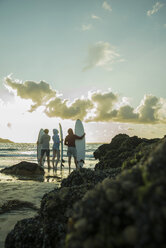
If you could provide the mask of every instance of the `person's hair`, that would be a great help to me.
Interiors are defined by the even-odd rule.
[[[69,135],[73,135],[73,131],[70,127],[68,130],[68,133]]]
[[[53,133],[56,134],[58,134],[59,131],[57,129],[53,129]]]
[[[49,131],[50,130],[46,129],[44,131],[47,135]]]

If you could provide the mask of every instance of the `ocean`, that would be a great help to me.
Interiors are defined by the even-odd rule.
[[[21,180],[16,177],[0,173],[0,207],[6,202],[10,200],[18,200],[27,201],[33,203],[36,207],[40,208],[40,202],[44,194],[50,191],[59,186],[63,178],[66,178],[75,168],[73,158],[71,165],[71,170],[69,173],[67,158],[67,151],[65,146],[64,148],[64,159],[65,161],[64,166],[61,170],[59,163],[57,171],[53,171],[52,169],[48,170],[46,161],[44,166],[45,174],[43,181],[25,180]],[[0,143],[0,170],[18,163],[22,161],[25,161],[37,163],[37,148],[36,144],[22,143]],[[31,209],[22,209],[0,214],[0,247],[3,248],[6,236],[9,231],[13,229],[14,226],[19,220],[32,217],[36,215],[36,211]],[[84,168],[89,168],[93,169],[95,165],[98,161],[94,160],[93,152],[102,144],[86,144],[86,154]],[[50,156],[50,160],[52,160],[52,150]]]

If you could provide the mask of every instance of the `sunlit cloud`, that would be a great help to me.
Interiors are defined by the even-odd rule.
[[[8,88],[14,90],[16,99],[24,101],[25,111],[30,106],[30,112],[34,112],[40,107],[42,107],[42,111],[49,117],[58,117],[62,119],[76,120],[78,118],[86,122],[117,122],[121,123],[142,124],[166,124],[166,99],[157,97],[152,95],[145,95],[138,106],[134,108],[127,97],[120,97],[117,93],[113,93],[110,89],[105,92],[100,91],[88,92],[87,97],[84,96],[71,102],[67,99],[63,99],[63,95],[59,96],[56,91],[51,89],[48,83],[42,81],[38,83],[31,81],[27,81],[20,83],[20,81],[14,80],[10,78],[6,78],[6,84]],[[26,100],[31,100],[31,102],[27,102],[29,105],[27,106],[25,103]],[[8,123],[8,128],[12,128],[11,127],[10,119]]]
[[[93,102],[95,107],[95,111],[93,110],[94,115],[87,118],[86,121],[89,122],[108,122],[108,121],[125,123],[142,124],[153,124],[166,123],[166,99],[158,98],[154,96],[150,95],[145,95],[140,104],[137,108],[135,108],[128,104],[124,105],[122,105],[122,101],[117,94],[111,93],[113,92],[109,92],[107,93],[94,93],[91,98],[92,102]]]
[[[79,119],[83,120],[86,116],[88,111],[93,108],[93,104],[90,100],[82,99],[75,99],[70,105],[69,101],[60,99],[61,98],[55,98],[48,103],[46,107],[45,112],[48,117],[59,117],[63,119],[70,119],[75,120],[79,118]]]
[[[13,92],[9,92],[9,90],[4,86],[6,85],[2,85],[2,88],[0,90],[0,98],[2,101],[9,102],[13,102],[14,100],[14,96]]]
[[[88,56],[86,61],[86,65],[83,69],[83,71],[85,71],[94,67],[102,67],[108,70],[112,70],[112,65],[117,62],[121,62],[121,58],[117,51],[116,51],[115,47],[111,46],[110,43],[106,42],[100,41],[89,47]]]
[[[110,120],[117,115],[117,110],[114,110],[113,107],[116,102],[117,102],[118,98],[118,96],[110,91],[105,93],[99,92],[94,92],[91,96],[91,100],[93,103],[95,107],[94,117],[88,117],[90,118],[86,120],[87,122],[92,121],[98,121],[96,122],[103,120],[101,121],[106,121]]]
[[[8,86],[15,91],[16,91],[17,95],[18,96],[24,99],[28,99],[32,100],[34,104],[32,106],[31,104],[31,109],[28,111],[32,112],[42,105],[45,105],[46,102],[53,97],[56,96],[56,92],[50,88],[49,84],[45,83],[47,82],[42,81],[39,83],[37,83],[33,81],[26,81],[23,83],[17,81],[19,80],[13,80],[9,77],[8,76],[5,80],[7,86]]]
[[[158,114],[158,110],[160,109],[159,99],[157,97],[150,95],[145,95],[143,100],[142,100],[140,105],[137,110],[138,110],[139,116],[139,118],[140,122],[147,123],[151,123],[158,122],[159,120]]]
[[[97,20],[101,20],[101,17],[97,16],[93,14],[91,16],[92,19]]]
[[[38,107],[42,106],[46,107],[44,109],[45,114],[50,117],[59,117],[63,119],[84,119],[87,114],[88,110],[89,110],[93,107],[93,103],[88,99],[76,99],[71,104],[68,100],[64,99],[64,100],[59,97],[57,97],[56,91],[52,90],[49,85],[48,83],[42,81],[39,83],[34,82],[30,81],[26,81],[22,83],[17,80],[13,80],[10,78],[6,78],[5,81],[7,86],[11,88],[12,90],[16,91],[16,95],[23,99],[31,100],[33,103],[30,108],[29,112],[31,112],[35,111]]]
[[[83,32],[84,31],[88,31],[88,30],[92,29],[93,26],[90,24],[86,24],[88,25],[83,24],[82,27]]]
[[[109,3],[105,1],[104,1],[102,5],[102,6],[105,10],[112,11],[112,9]]]
[[[157,2],[153,5],[152,9],[147,11],[147,16],[150,16],[158,12],[164,5],[163,3]]]

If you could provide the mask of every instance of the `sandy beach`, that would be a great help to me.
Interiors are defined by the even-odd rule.
[[[52,178],[46,178],[49,176],[53,176],[53,172],[51,170],[50,173],[47,173],[45,178],[45,182],[29,181],[17,180],[16,178],[9,176],[5,176],[1,174],[0,175],[0,204],[4,204],[2,203],[7,202],[10,200],[16,200],[27,201],[34,204],[37,208],[39,208],[41,199],[45,193],[46,193],[54,189],[54,188],[59,186],[60,180],[58,180],[58,181],[51,177]],[[22,208],[24,209],[14,210],[6,213],[0,214],[0,224],[1,222],[0,231],[0,247],[4,247],[4,243],[6,236],[10,230],[12,230],[14,226],[19,220],[32,217],[36,215],[37,211],[30,209],[26,208],[26,209]],[[59,175],[57,171],[57,173],[60,177],[60,173],[63,177],[64,176],[59,170]]]

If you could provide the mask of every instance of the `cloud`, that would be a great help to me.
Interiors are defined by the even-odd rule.
[[[7,86],[16,91],[17,95],[23,99],[28,99],[32,101],[33,103],[30,108],[29,112],[31,112],[35,111],[38,107],[42,106],[46,107],[44,109],[45,114],[50,117],[59,117],[63,119],[83,119],[87,115],[87,111],[88,111],[93,107],[93,103],[88,99],[75,99],[75,101],[71,103],[70,104],[68,100],[62,100],[61,98],[57,97],[56,91],[52,90],[49,85],[48,83],[42,81],[39,83],[37,83],[33,81],[26,81],[22,83],[21,83],[17,80],[11,80],[13,79],[7,77],[5,80]]]
[[[87,122],[92,121],[107,121],[111,119],[117,115],[117,111],[112,109],[115,103],[116,103],[118,98],[117,95],[111,92],[102,93],[100,92],[94,92],[91,96],[91,100],[96,107],[95,108],[94,115],[96,116],[92,117],[91,117],[86,120]]]
[[[143,99],[138,107],[134,109],[133,107],[128,104],[121,106],[122,102],[121,101],[118,95],[111,92],[107,93],[94,93],[91,97],[92,102],[93,102],[95,107],[94,116],[91,116],[86,119],[87,122],[93,122],[91,121],[100,122],[108,122],[108,121],[125,123],[142,124],[151,124],[166,123],[166,113],[165,109],[166,105],[166,100],[161,99],[151,95],[145,95]]]
[[[50,88],[49,84],[43,81],[42,81],[39,83],[37,83],[33,81],[26,81],[23,83],[19,82],[8,77],[5,80],[7,86],[8,86],[14,90],[15,92],[16,90],[17,96],[18,96],[24,99],[28,99],[32,100],[34,104],[31,107],[30,112],[32,112],[38,108],[40,106],[45,105],[47,101],[56,95],[56,92]]]
[[[7,102],[8,101],[9,102],[13,102],[14,100],[14,95],[11,91],[10,93],[9,91],[5,86],[4,84],[0,90],[0,98],[4,103],[4,101]]]
[[[97,16],[93,14],[91,16],[92,19],[97,20],[101,20],[101,17]]]
[[[104,1],[102,6],[105,10],[112,11],[112,9],[110,5],[105,1]]]
[[[64,101],[59,98],[55,98],[47,104],[45,112],[47,116],[52,117],[59,117],[63,119],[70,119],[74,120],[79,119],[83,120],[87,114],[87,113],[93,106],[92,102],[90,100],[80,99],[76,99],[72,104],[68,105],[67,106],[68,102],[69,101],[65,100]]]
[[[135,108],[131,106],[127,97],[120,97],[116,92],[116,94],[109,90],[105,92],[98,91],[89,93],[87,98],[83,97],[80,99],[76,99],[72,102],[66,99],[63,99],[58,96],[56,91],[51,89],[48,83],[42,81],[39,83],[32,81],[26,81],[22,83],[19,82],[10,78],[6,78],[6,85],[11,89],[15,91],[20,98],[25,99],[31,100],[32,102],[30,109],[30,113],[31,112],[35,111],[38,107],[43,106],[43,110],[45,114],[49,117],[59,117],[63,119],[69,119],[73,120],[80,119],[87,122],[117,122],[121,123],[144,124],[157,124],[166,123],[166,99],[162,98],[158,98],[152,95],[145,95],[138,106]],[[8,127],[10,128],[12,124],[8,123]]]
[[[128,105],[120,107],[119,111],[118,109],[117,115],[116,117],[118,121],[124,120],[122,121],[124,122],[133,122],[139,118],[139,114],[134,112],[134,108]]]
[[[92,29],[92,25],[91,24],[85,25],[83,23],[82,28],[83,31],[87,31],[91,29]]]
[[[86,60],[86,65],[83,69],[83,71],[85,71],[94,67],[103,67],[106,69],[111,70],[112,68],[112,64],[117,63],[115,62],[120,62],[120,56],[117,52],[115,48],[113,47],[107,42],[106,42],[101,41],[96,43],[89,48],[87,62]]]
[[[139,121],[142,123],[154,123],[159,121],[158,116],[158,111],[160,108],[161,107],[159,103],[159,99],[157,97],[150,95],[145,95],[143,100],[141,102],[140,106],[138,108],[139,117]]]
[[[164,5],[163,3],[157,2],[153,5],[152,9],[147,11],[147,16],[150,16],[158,12]]]

